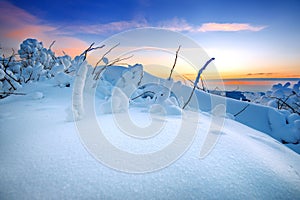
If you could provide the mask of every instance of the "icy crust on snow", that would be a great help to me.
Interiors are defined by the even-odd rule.
[[[173,164],[159,171],[137,175],[120,172],[105,166],[95,160],[86,150],[81,143],[76,131],[74,123],[66,122],[65,108],[69,106],[71,102],[72,88],[53,87],[54,81],[32,83],[22,88],[22,92],[33,94],[38,91],[43,93],[44,98],[34,99],[28,96],[11,96],[0,101],[0,122],[1,126],[0,139],[0,199],[158,199],[250,199],[295,199],[300,193],[300,156],[269,136],[230,119],[225,120],[220,139],[211,153],[205,159],[199,159],[199,152],[203,144],[211,119],[211,115],[207,113],[199,113],[200,117],[196,137],[192,145],[184,155]],[[109,140],[114,141],[115,145],[128,151],[141,152],[157,150],[172,140],[174,131],[178,126],[180,118],[167,115],[165,119],[169,128],[165,129],[167,136],[147,141],[139,145],[134,145],[121,137],[111,114],[98,115],[98,120],[104,124],[104,131]],[[139,108],[131,110],[133,116],[139,116],[135,120],[142,120],[146,117],[147,113],[140,112]],[[239,111],[238,107],[232,111]],[[206,109],[203,104],[202,109]],[[196,95],[205,95],[201,93]]]

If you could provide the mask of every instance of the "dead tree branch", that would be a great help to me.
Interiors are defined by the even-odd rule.
[[[100,70],[95,73],[94,80],[100,79],[99,78],[100,76],[103,71],[109,67],[121,61],[123,61],[131,58],[132,57],[134,56],[132,55],[127,57],[122,58],[118,58],[114,60],[107,64],[106,64],[103,66],[102,67]],[[93,74],[96,68],[97,67],[95,67],[92,74]]]
[[[51,50],[51,48],[55,43],[57,41],[54,40],[50,45],[48,49]]]
[[[292,94],[291,94],[283,101],[286,103],[290,97],[296,95],[296,94],[293,90]],[[284,104],[283,102],[279,107],[279,109],[283,109],[282,108]]]
[[[115,64],[120,62],[121,61],[127,60],[133,57],[133,55],[131,55],[127,57],[119,58],[115,59],[108,64],[107,66],[111,66]]]
[[[238,116],[240,114],[247,109],[250,105],[251,104],[247,104],[243,109],[238,112],[239,113],[234,114],[234,117]]]
[[[289,108],[294,112],[292,113],[296,113],[300,115],[300,112],[299,112],[296,110],[291,106],[287,103],[281,99],[277,97],[271,97],[269,98],[273,98],[277,100],[279,100],[277,101],[283,104]]]
[[[22,93],[12,92],[0,92],[0,95],[13,95],[11,94],[16,95],[26,95],[26,93]]]
[[[101,61],[103,60],[106,55],[107,55],[114,49],[121,44],[119,43],[109,49],[108,51],[103,54],[101,58],[100,58],[96,64],[92,73],[93,75],[95,73],[96,69]]]
[[[11,80],[7,79],[9,78],[4,77],[7,82],[8,82],[11,87],[12,89],[13,87],[13,91],[14,90],[18,89],[12,84]]]
[[[198,74],[194,83],[194,85],[191,93],[187,101],[184,105],[182,109],[185,109],[186,105],[187,106],[191,99],[198,84],[200,77],[202,73],[210,63],[211,62],[216,58],[211,58],[211,59],[207,61],[203,67],[198,71]]]
[[[170,73],[168,80],[170,80],[172,76],[173,71],[176,65],[179,51],[180,51],[181,45],[179,45],[178,49],[177,49],[174,62],[171,70]]]
[[[156,94],[152,91],[146,91],[141,94],[131,99],[132,100],[134,100],[146,94],[146,93],[150,93],[154,95]]]
[[[96,43],[92,43],[80,56],[83,56],[84,57],[83,61],[85,61],[87,56],[87,53],[93,50],[96,50],[104,47],[105,45],[100,46],[96,47],[94,47],[92,46]]]
[[[194,82],[190,79],[187,77],[183,75],[184,78],[190,82],[191,82],[192,85],[194,85]],[[196,86],[197,89],[202,89],[198,86]]]

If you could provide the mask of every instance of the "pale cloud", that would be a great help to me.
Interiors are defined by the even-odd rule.
[[[199,28],[195,29],[200,32],[217,31],[233,32],[238,31],[260,31],[266,28],[266,26],[253,26],[249,24],[245,23],[204,23],[206,24],[202,24]]]
[[[24,39],[29,38],[35,38],[43,42],[45,47],[51,44],[53,40],[57,40],[53,48],[54,51],[61,55],[63,50],[70,55],[73,56],[80,54],[83,50],[89,46],[86,42],[75,37],[69,36],[65,36],[61,34],[56,26],[44,24],[42,21],[24,10],[17,7],[10,3],[5,1],[0,1],[0,24],[1,28],[0,30],[1,46],[5,48],[11,47],[18,48],[18,46]]]
[[[174,18],[170,20],[160,21],[155,24],[150,24],[146,19],[142,18],[128,21],[117,21],[103,24],[85,25],[79,25],[63,26],[60,31],[64,34],[68,34],[71,35],[75,33],[95,34],[104,35],[108,35],[127,30],[135,28],[150,27],[155,27],[162,28],[168,30],[180,32],[184,32],[197,33],[212,31],[225,32],[248,31],[260,31],[266,28],[266,26],[253,26],[249,24],[245,23],[205,23],[199,26],[196,26],[189,23],[184,19],[178,18]]]
[[[158,23],[158,27],[163,28],[169,30],[181,32],[194,32],[194,28],[195,29],[192,25],[188,24],[186,20],[178,18],[174,18],[171,20],[162,21]]]
[[[200,25],[193,25],[189,23],[184,19],[176,18],[169,20],[157,22],[156,24],[150,24],[145,18],[141,17],[128,21],[117,21],[108,23],[87,25],[82,24],[76,25],[64,25],[58,24],[54,25],[40,19],[7,1],[0,1],[0,42],[2,47],[12,47],[17,48],[20,43],[27,38],[35,38],[43,42],[45,46],[50,45],[53,40],[57,40],[53,48],[53,49],[60,54],[63,50],[72,56],[80,54],[85,48],[89,46],[86,42],[76,37],[76,34],[97,34],[103,36],[107,36],[126,30],[134,28],[148,27],[152,26],[174,31],[183,32],[198,33],[212,31],[260,31],[267,27],[263,26],[255,26],[245,23],[207,23]]]
[[[193,25],[188,23],[186,20],[178,18],[174,18],[171,20],[163,21],[159,23],[158,22],[158,27],[163,28],[169,30],[181,32],[190,32],[194,33],[203,32],[213,31],[224,32],[248,31],[260,31],[266,28],[266,26],[254,26],[247,23],[205,23],[199,26]]]
[[[106,34],[124,31],[125,30],[136,28],[146,27],[149,26],[149,25],[146,20],[132,20],[130,21],[120,21],[112,22],[104,24],[84,25],[79,25],[73,26],[75,25],[70,26],[66,26],[62,28],[62,32],[66,34],[71,34],[75,32],[79,33],[96,34]]]

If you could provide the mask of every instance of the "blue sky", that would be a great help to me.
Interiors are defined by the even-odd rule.
[[[144,0],[128,1],[124,0],[112,1],[74,1],[69,0],[63,1],[35,1],[31,0],[21,1],[10,0],[6,1],[0,0],[0,26],[1,45],[6,48],[10,46],[14,47],[27,37],[36,37],[48,45],[52,40],[57,40],[56,47],[58,52],[62,50],[72,55],[78,53],[92,42],[99,42],[114,34],[133,28],[151,26],[164,28],[181,32],[195,40],[201,46],[212,56],[216,57],[217,66],[225,78],[239,76],[251,78],[256,76],[287,77],[300,77],[300,11],[300,1],[293,0],[277,1],[251,0],[253,1],[214,0],[204,1],[200,0],[184,1],[174,0],[170,1],[158,0]]]

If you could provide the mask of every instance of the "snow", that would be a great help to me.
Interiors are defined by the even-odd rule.
[[[118,148],[134,153],[146,153],[158,151],[173,142],[183,119],[197,127],[195,137],[186,152],[177,160],[169,166],[153,172],[138,174],[127,173],[115,170],[97,161],[85,148],[77,132],[75,122],[70,120],[72,101],[77,107],[77,114],[83,116],[84,111],[80,103],[82,84],[85,80],[84,72],[88,70],[86,66],[77,73],[78,83],[71,82],[70,87],[57,87],[57,79],[29,83],[17,91],[28,95],[12,96],[0,100],[0,199],[164,199],[292,199],[298,198],[300,192],[300,155],[296,153],[270,136],[277,130],[283,130],[288,133],[287,127],[299,129],[299,118],[293,114],[288,116],[272,108],[251,103],[233,100],[197,91],[187,110],[183,111],[180,108],[191,92],[191,88],[176,82],[166,82],[145,73],[140,86],[150,82],[160,87],[139,89],[140,74],[141,70],[125,69],[121,67],[109,67],[97,87],[95,106],[98,123],[108,141]],[[129,107],[129,116],[135,123],[145,127],[154,120],[165,124],[161,133],[146,140],[134,139],[123,133],[115,122],[115,116],[125,117],[124,109]],[[216,109],[215,102],[226,101],[226,117],[218,141],[210,153],[204,158],[199,158],[199,153],[203,145]],[[152,88],[157,98],[149,97],[137,99],[128,105],[128,96],[123,89],[132,84],[139,93]],[[120,77],[125,75],[132,78],[123,80],[122,87],[116,89]],[[289,148],[299,149],[299,145],[288,144]],[[241,109],[249,105],[244,111],[235,116]],[[71,97],[75,86],[75,97]],[[193,117],[196,112],[199,118]],[[136,105],[144,101],[144,105]],[[168,159],[162,156],[161,160]],[[134,93],[129,98],[134,97]]]
[[[55,57],[53,52],[35,39],[27,39],[20,46],[18,53],[22,60],[16,60],[14,56],[4,58],[0,66],[0,199],[221,199],[295,199],[300,193],[300,116],[292,111],[296,111],[281,103],[275,98],[281,98],[291,106],[299,104],[299,90],[300,82],[274,85],[272,89],[264,94],[245,94],[253,103],[239,101],[196,90],[186,108],[182,109],[193,89],[179,81],[161,79],[145,72],[141,64],[126,67],[118,66],[109,66],[109,58],[103,57],[104,66],[98,66],[93,75],[93,69],[81,55],[72,60],[70,56]],[[108,164],[105,160],[100,160],[92,149],[100,149],[100,154],[113,163]],[[95,133],[94,124],[100,129],[90,141],[85,140],[87,136]],[[117,154],[121,151],[132,156],[125,160]],[[198,73],[197,81],[210,60]],[[80,132],[80,125],[84,125],[83,132]],[[105,147],[113,147],[113,151]],[[283,110],[275,109],[282,106]]]
[[[4,79],[5,75],[5,73],[1,68],[0,70],[0,79]]]
[[[34,100],[38,100],[44,98],[44,96],[42,92],[34,92],[30,94],[29,93],[30,98],[32,98]]]

